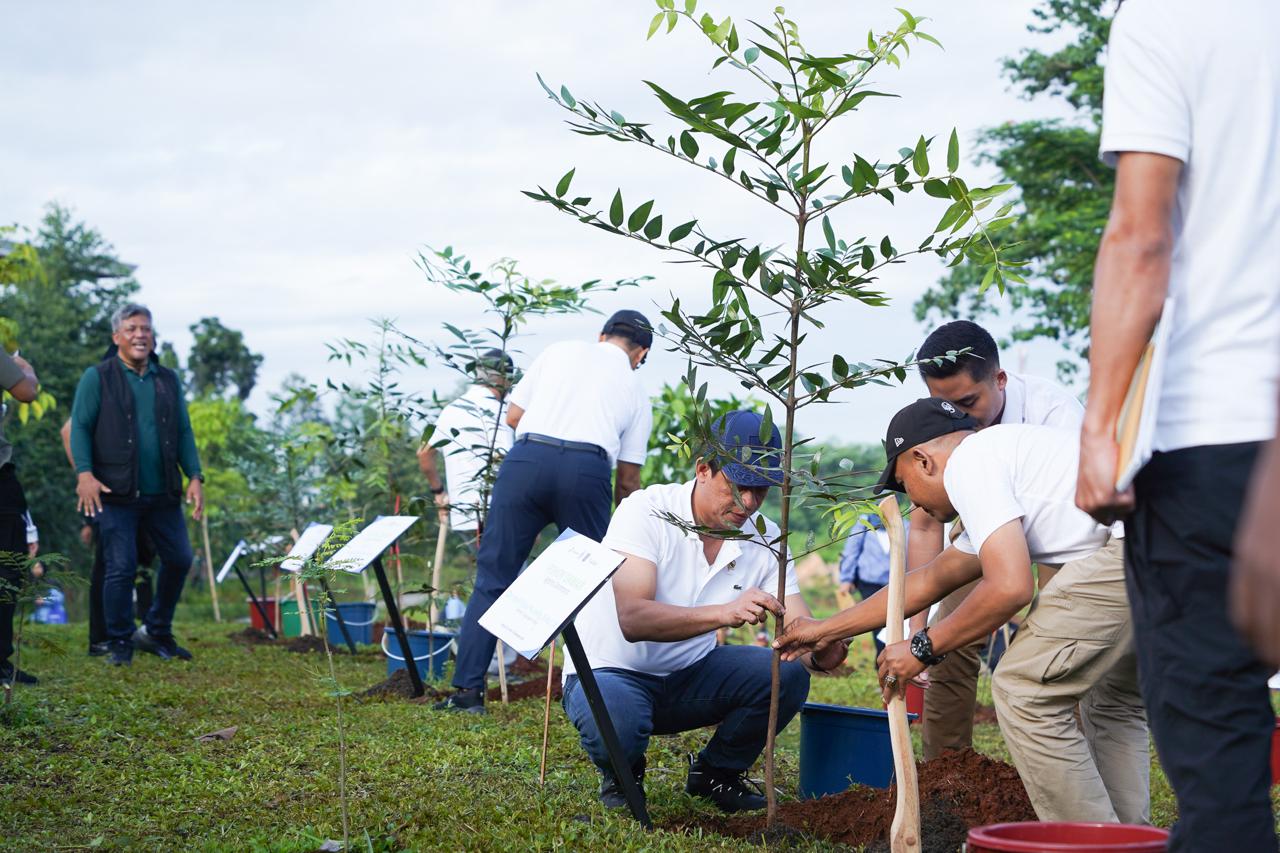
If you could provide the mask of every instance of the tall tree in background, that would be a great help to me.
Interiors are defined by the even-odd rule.
[[[1006,75],[1027,99],[1045,94],[1065,101],[1075,112],[1070,120],[1048,119],[1006,124],[983,131],[978,139],[984,161],[995,164],[1005,180],[1017,184],[1022,213],[998,240],[1031,263],[1024,269],[1026,283],[1010,282],[1004,290],[1019,316],[1011,335],[1014,340],[1053,339],[1083,359],[1087,357],[1093,261],[1107,217],[1115,174],[1098,160],[1103,74],[1099,61],[1105,47],[1115,4],[1109,0],[1043,0],[1029,29],[1036,34],[1069,34],[1072,40],[1052,53],[1029,49],[1003,62]],[[979,285],[982,269],[972,266],[955,267],[914,305],[917,319],[924,321],[936,312],[946,318],[975,317],[996,312],[1004,303],[988,299]],[[1059,362],[1059,372],[1065,377],[1079,368],[1076,361]]]
[[[68,208],[50,204],[31,243],[40,263],[24,265],[23,272],[0,288],[0,315],[12,319],[21,330],[21,353],[34,365],[44,388],[60,403],[55,414],[23,423],[14,417],[5,425],[5,433],[15,446],[14,458],[21,471],[29,472],[23,479],[28,502],[41,532],[41,548],[75,557],[73,565],[86,565],[87,556],[77,534],[82,522],[75,510],[74,479],[64,456],[58,429],[70,410],[76,385],[83,370],[98,361],[110,340],[110,313],[139,289],[130,268],[117,257],[114,248],[92,227],[76,220]]]
[[[191,392],[196,396],[223,396],[233,391],[240,401],[246,400],[254,387],[263,356],[254,353],[246,346],[242,332],[224,326],[217,317],[205,317],[189,327],[194,339],[187,366]]]

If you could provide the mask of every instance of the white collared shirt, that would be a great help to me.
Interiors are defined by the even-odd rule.
[[[778,564],[776,556],[763,543],[778,537],[779,528],[766,518],[763,538],[724,541],[714,562],[708,565],[700,537],[664,520],[657,513],[668,512],[693,524],[691,503],[695,480],[680,484],[657,484],[629,495],[617,508],[603,542],[606,547],[653,562],[658,569],[654,601],[686,608],[732,602],[746,589],[755,587],[776,595]],[[696,663],[716,646],[715,631],[675,642],[627,642],[620,630],[612,584],[608,582],[581,611],[574,622],[593,669],[609,667],[663,676]],[[786,592],[790,596],[799,592],[792,563],[788,564]],[[744,523],[743,530],[755,530],[757,512]],[[572,661],[565,660],[565,675],[573,672]]]
[[[437,421],[432,443],[448,438],[449,442],[438,449],[445,462],[445,483],[450,499],[450,527],[458,531],[474,531],[485,508],[479,506],[491,444],[497,461],[511,448],[514,433],[505,421],[505,404],[496,397],[491,390],[481,385],[472,385],[466,392],[443,409]],[[494,464],[488,474],[491,479],[490,488],[484,493],[491,493],[492,478],[496,477],[498,465]]]
[[[539,355],[510,394],[510,403],[525,410],[516,430],[517,438],[526,433],[535,433],[563,440],[593,444],[604,449],[612,465],[619,461],[644,464],[652,421],[651,403],[634,373],[627,355],[619,346],[608,342],[562,341],[550,345]]]
[[[1005,404],[999,424],[1028,424],[1049,426],[1079,431],[1083,423],[1084,409],[1078,399],[1057,383],[1031,375],[1023,376],[1006,370]]]
[[[1121,537],[1119,525],[1113,531],[1095,521],[1075,505],[1079,444],[1078,432],[1043,426],[997,424],[968,436],[951,452],[943,476],[945,490],[965,529],[952,545],[964,553],[979,555],[988,537],[1007,522],[1020,518],[1032,562],[1057,565],[1087,556],[1105,545],[1111,536]]]

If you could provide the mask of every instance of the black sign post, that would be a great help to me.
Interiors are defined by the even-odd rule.
[[[413,689],[413,698],[422,697],[425,693],[425,688],[409,643],[409,639],[382,563],[381,554],[371,562],[388,614],[388,619],[395,631]]]
[[[573,662],[580,686],[587,699],[595,724],[604,742],[615,776],[621,784],[624,796],[635,819],[646,829],[652,829],[652,823],[648,814],[644,797],[623,752],[610,716],[574,625],[570,623],[564,627],[562,635],[565,647]]]
[[[258,612],[264,624],[267,631],[273,640],[279,638],[273,624],[274,620],[269,617],[263,605],[252,589],[250,584],[240,568],[237,561],[232,567],[243,586],[252,604]],[[275,605],[279,608],[279,601]]]

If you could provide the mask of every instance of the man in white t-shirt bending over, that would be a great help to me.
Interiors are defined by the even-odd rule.
[[[443,517],[447,514],[450,528],[462,536],[473,553],[477,550],[481,524],[487,514],[488,501],[501,460],[512,445],[514,433],[505,420],[505,397],[514,376],[514,363],[509,355],[497,349],[491,349],[476,359],[472,371],[475,381],[462,395],[444,407],[436,421],[431,438],[418,449],[417,458]],[[437,461],[438,452],[444,455],[445,478],[441,478]]]
[[[713,425],[717,447],[698,458],[692,482],[651,486],[621,502],[602,543],[626,557],[615,577],[582,610],[575,623],[626,757],[638,779],[642,779],[649,736],[718,725],[716,732],[691,764],[685,790],[730,812],[763,808],[766,800],[744,777],[765,746],[768,728],[772,651],[756,646],[716,645],[717,629],[764,623],[768,613],[797,617],[809,615],[792,570],[788,571],[785,602],[776,600],[779,560],[773,549],[780,529],[757,513],[771,486],[781,482],[781,438],[775,426],[767,446],[760,443],[762,416],[739,410],[725,415]],[[571,662],[566,660],[564,708],[580,732],[582,744],[602,775],[600,798],[610,808],[626,804]],[[844,660],[848,647],[837,642],[818,655],[782,665],[778,720],[779,731],[799,710],[809,691],[808,669],[827,672]],[[692,528],[733,532],[735,540]]]
[[[1280,50],[1280,4],[1273,0],[1237,0],[1212,6],[1191,0],[1125,0],[1109,33],[1100,153],[1116,169],[1114,198],[1095,264],[1087,415],[1082,440],[1078,505],[1106,521],[1126,513],[1127,563],[1143,690],[1161,763],[1177,796],[1179,817],[1169,850],[1277,850],[1270,788],[1269,745],[1276,726],[1266,681],[1270,673],[1230,623],[1226,600],[1233,545],[1248,480],[1261,447],[1275,436],[1280,359]],[[1130,380],[1168,296],[1173,305],[1156,417],[1153,456],[1138,473],[1131,492],[1117,493],[1116,426]]]
[[[1059,384],[1033,376],[1023,376],[1003,370],[995,341],[983,327],[970,321],[960,320],[944,324],[932,332],[918,348],[919,370],[931,397],[946,400],[975,419],[981,429],[996,424],[1025,424],[1053,426],[1078,432],[1085,412],[1078,400]],[[924,760],[932,760],[947,750],[971,748],[981,653],[987,638],[983,637],[964,647],[953,650],[944,661],[929,670],[929,689],[925,691],[921,733]],[[918,506],[912,513],[908,534],[907,569],[911,572],[936,558],[944,549],[943,525]],[[952,593],[938,605],[935,621],[945,618],[962,603],[972,587],[967,586]],[[913,632],[925,627],[928,613],[918,614],[912,621]],[[943,358],[948,352],[968,351],[953,361]],[[1039,566],[1042,586],[1052,570]]]
[[[479,625],[479,619],[516,578],[539,533],[551,523],[561,531],[570,528],[598,542],[608,528],[611,505],[639,488],[639,473],[645,458],[652,421],[651,402],[633,372],[644,362],[653,341],[652,326],[640,312],[625,309],[609,317],[596,341],[563,341],[550,345],[536,359],[509,395],[507,422],[516,431],[516,441],[499,468],[477,557],[476,583],[459,634],[453,684],[458,690],[432,708],[484,714],[485,677],[497,640]],[[611,492],[611,478],[616,464],[617,477]]]
[[[1074,506],[1077,434],[1045,426],[996,425],[977,432],[977,422],[948,402],[928,397],[902,409],[891,421],[886,442],[888,463],[877,489],[900,489],[938,521],[962,520],[966,531],[935,560],[906,576],[906,613],[918,612],[973,580],[978,581],[965,601],[944,619],[883,651],[878,668],[886,691],[898,690],[951,651],[990,633],[1031,602],[1035,587],[1030,564],[1060,566],[1006,652],[992,680],[1000,728],[1040,820],[1145,823],[1149,817],[1149,766],[1147,726],[1138,687],[1134,640],[1125,589],[1122,541]],[[881,593],[825,621],[799,620],[775,643],[789,657],[823,649],[829,643],[881,627],[885,623],[886,595]],[[1078,703],[1082,727],[1074,718]]]

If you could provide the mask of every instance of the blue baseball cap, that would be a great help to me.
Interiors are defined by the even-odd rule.
[[[761,442],[761,431],[764,421],[763,415],[753,411],[739,410],[722,415],[711,425],[717,446],[708,449],[706,456],[715,456],[725,476],[737,486],[751,488],[781,485],[783,478],[781,463],[782,440],[778,428],[771,425],[768,442]]]

